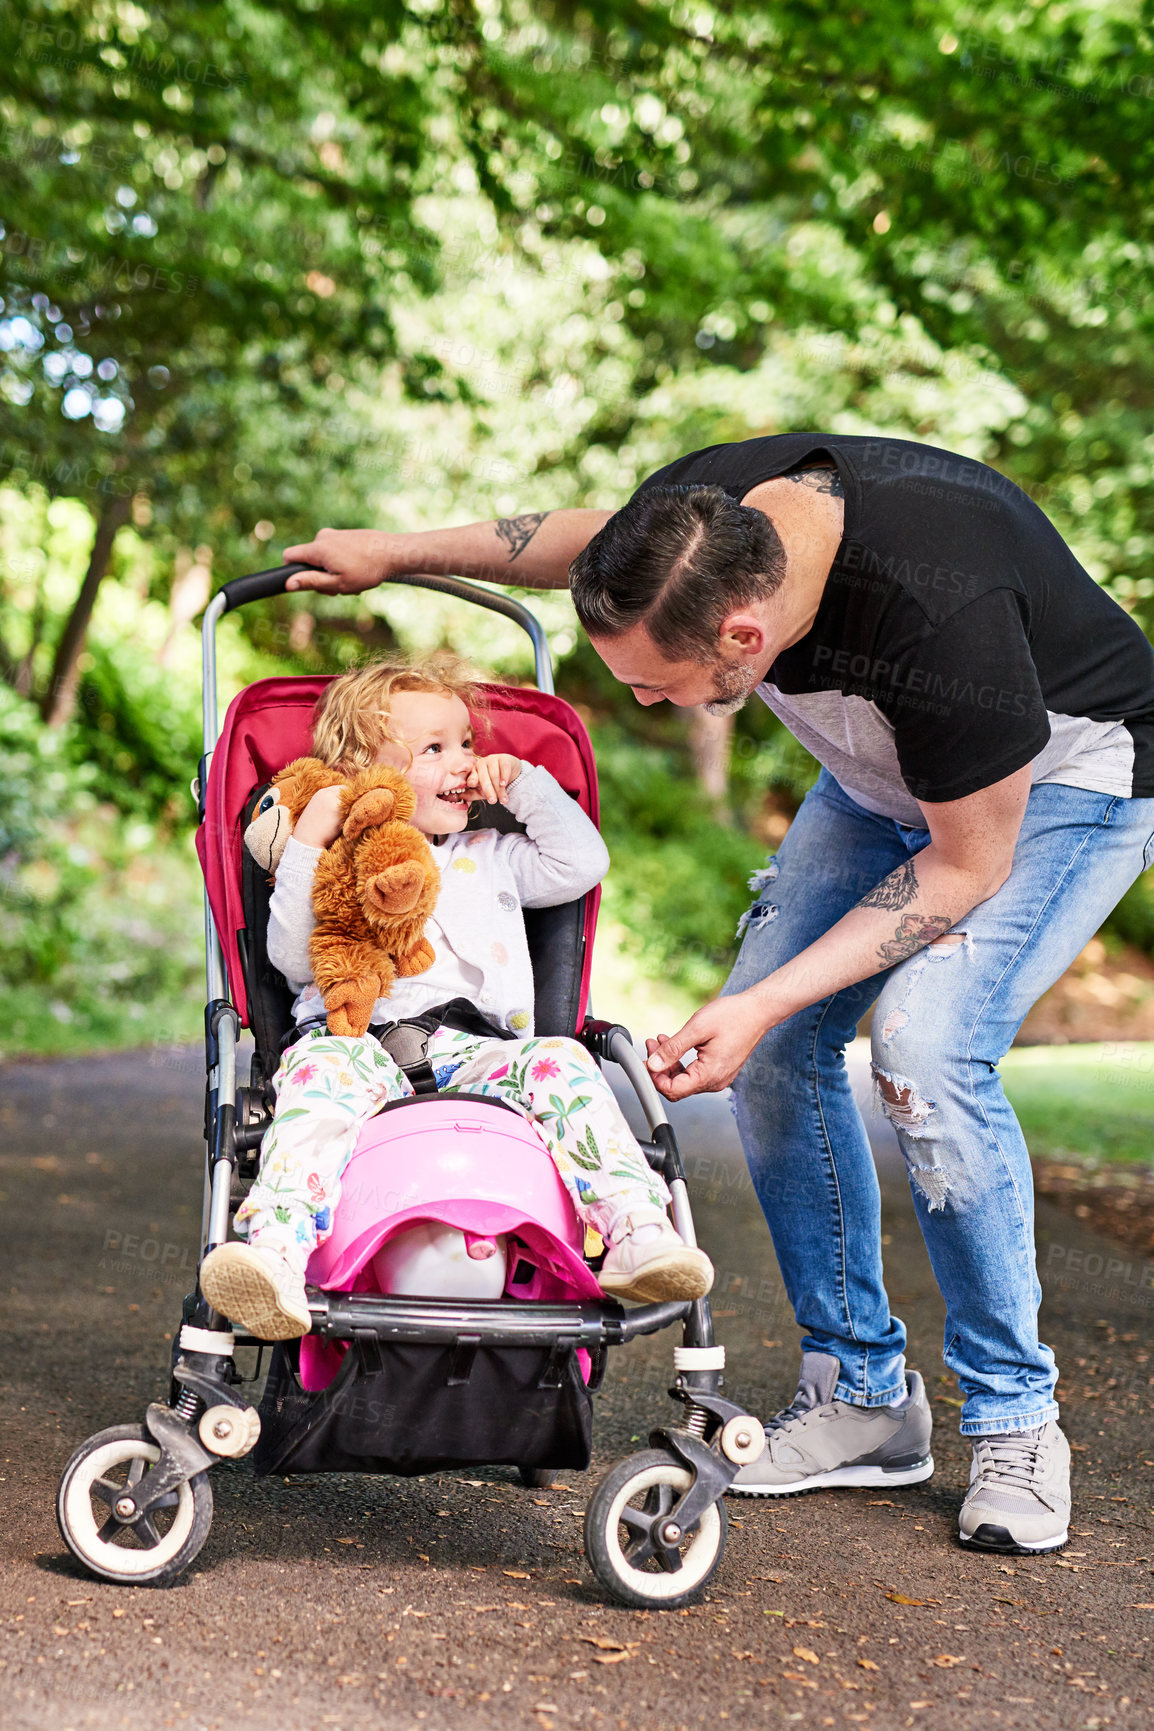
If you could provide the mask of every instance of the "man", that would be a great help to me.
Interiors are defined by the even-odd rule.
[[[680,459],[647,480],[621,512],[561,511],[409,537],[323,532],[287,555],[325,569],[298,584],[348,592],[406,571],[437,569],[550,588],[570,580],[578,614],[608,668],[639,698],[730,712],[755,691],[824,765],[776,856],[758,876],[738,963],[721,997],[698,1011],[678,1034],[649,1042],[651,1072],[669,1100],[733,1084],[742,1141],[804,1339],[801,1382],[793,1403],[767,1423],[767,1455],[741,1473],[734,1490],[770,1496],[832,1484],[905,1484],[930,1476],[930,1417],[920,1377],[905,1374],[903,1324],[891,1315],[882,1279],[878,1190],[866,1135],[847,1080],[843,1049],[872,1002],[874,1082],[908,1164],[914,1203],[948,1312],[944,1355],[965,1396],[960,1428],[974,1443],[971,1485],[959,1518],[962,1542],[998,1552],[1055,1550],[1068,1540],[1070,1451],[1057,1423],[1054,1355],[1039,1339],[1030,1158],[996,1069],[1030,1006],[1063,972],[1154,855],[1154,655],[1138,627],[1085,573],[1041,510],[995,471],[946,452],[900,440],[794,434],[716,446]]]

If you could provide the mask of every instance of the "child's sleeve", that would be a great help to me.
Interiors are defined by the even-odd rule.
[[[508,788],[508,804],[511,814],[526,826],[526,835],[501,835],[496,850],[512,871],[523,907],[548,907],[576,899],[603,879],[609,867],[609,855],[598,830],[579,805],[543,767],[525,764],[520,775]]]
[[[290,837],[280,861],[270,902],[267,935],[267,951],[269,960],[284,976],[290,984],[301,985],[310,982],[313,977],[309,956],[309,940],[315,925],[311,896],[313,880],[322,849],[305,845]]]

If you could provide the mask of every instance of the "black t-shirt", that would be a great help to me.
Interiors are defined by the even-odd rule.
[[[1129,797],[1154,797],[1154,652],[1137,623],[1087,574],[1042,511],[1014,483],[982,464],[933,447],[897,439],[792,433],[709,447],[679,459],[647,479],[642,487],[715,485],[739,501],[762,481],[826,461],[837,466],[845,496],[844,532],[812,629],[776,659],[758,693],[859,804],[904,823],[925,826],[917,801],[947,801],[974,793],[1032,762],[1034,778]]]

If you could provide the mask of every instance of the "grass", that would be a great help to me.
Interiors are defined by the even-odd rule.
[[[1154,1165],[1154,1043],[1107,1042],[1082,1045],[1020,1047],[1011,1049],[1000,1066],[1006,1093],[1017,1114],[1032,1155],[1053,1159]]]
[[[66,1001],[42,986],[5,987],[4,1033],[0,1043],[0,1059],[25,1057],[61,1058],[150,1046],[197,1043],[204,1034],[203,997],[188,993],[143,1004],[80,989]]]

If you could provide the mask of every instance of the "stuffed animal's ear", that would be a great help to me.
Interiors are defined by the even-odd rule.
[[[374,765],[356,772],[349,780],[342,797],[344,817],[342,832],[347,840],[354,841],[366,830],[392,820],[409,822],[415,809],[415,793],[400,771],[388,765]]]
[[[375,787],[357,795],[347,805],[341,834],[348,840],[355,841],[366,829],[380,825],[393,819],[396,814],[397,801],[392,789],[385,787]]]

